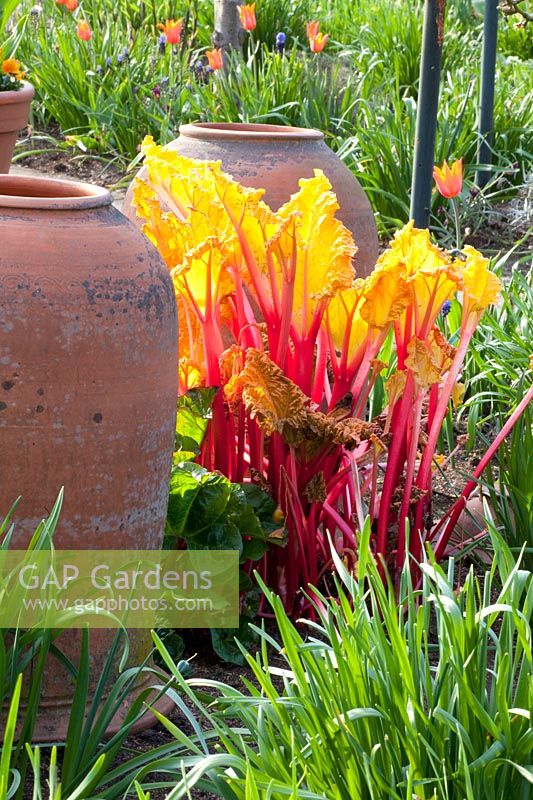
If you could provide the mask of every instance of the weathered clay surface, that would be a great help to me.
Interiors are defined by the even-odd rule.
[[[169,274],[155,249],[123,215],[111,206],[111,198],[105,190],[68,182],[0,176],[0,520],[18,495],[23,496],[14,516],[16,530],[12,547],[25,547],[38,522],[47,515],[62,485],[65,490],[63,510],[55,538],[56,547],[64,549],[151,549],[161,547],[174,436],[177,389],[177,326],[175,298]],[[49,670],[42,701],[47,710],[40,720],[40,738],[53,739],[62,727],[72,688],[66,672],[56,663]],[[107,654],[113,631],[93,632],[91,652],[94,682]],[[132,643],[133,661],[144,658],[148,641],[144,632],[135,632]],[[60,637],[74,660],[80,638],[70,631]]]
[[[298,190],[298,179],[312,177],[315,168],[322,169],[331,182],[340,206],[338,216],[351,231],[359,249],[355,263],[358,276],[364,277],[372,271],[378,256],[378,242],[376,225],[370,204],[353,174],[327,146],[322,133],[315,130],[270,125],[199,123],[181,126],[179,138],[168,146],[183,155],[192,158],[221,161],[224,170],[247,187],[266,189],[265,200],[275,211]],[[131,205],[131,187],[126,196],[124,211],[135,224],[140,224]],[[142,177],[146,174],[142,168],[138,176]]]

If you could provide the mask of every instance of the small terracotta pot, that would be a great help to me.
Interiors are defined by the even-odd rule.
[[[495,509],[498,509],[493,504],[488,490],[483,490],[478,487],[469,497],[459,517],[454,531],[454,535],[461,540],[475,539],[479,534],[487,529],[488,524],[485,512],[484,501],[488,504],[489,512],[491,513],[493,520],[497,521],[498,517]],[[501,497],[505,490],[501,488],[497,481],[494,488],[497,494]],[[477,553],[482,556],[482,560],[490,563],[492,559],[485,553]],[[515,520],[512,508],[510,510],[510,519],[514,524]]]
[[[8,173],[9,171],[14,148],[20,131],[28,122],[30,106],[34,95],[34,86],[24,81],[22,87],[16,91],[0,91],[0,173]]]
[[[275,211],[298,190],[298,179],[312,177],[314,168],[320,168],[329,179],[337,196],[340,207],[338,216],[351,231],[359,249],[355,261],[357,273],[362,278],[372,271],[378,256],[378,242],[376,225],[370,204],[353,174],[324,142],[324,136],[319,130],[271,125],[226,123],[197,123],[180,126],[180,137],[168,146],[186,157],[222,162],[223,169],[248,188],[266,188],[265,200]],[[132,191],[131,186],[126,196],[124,211],[131,220],[139,224],[135,210],[131,206]],[[144,168],[139,173],[140,178],[146,174]]]
[[[456,531],[466,537],[474,538],[487,528],[487,524],[482,497],[478,493],[474,493],[467,500],[464,508],[459,517],[456,526]]]
[[[14,515],[15,533],[11,547],[25,548],[38,522],[47,516],[61,486],[66,490],[63,509],[54,538],[57,549],[159,549],[162,543],[175,429],[177,386],[177,318],[174,292],[167,268],[150,242],[113,205],[107,190],[81,183],[0,175],[0,450],[2,457],[0,488],[0,521],[19,494],[23,497]],[[47,671],[35,741],[61,740],[65,733],[73,688],[69,674],[55,660]],[[91,632],[91,680],[94,689],[115,631],[100,630]],[[151,646],[148,631],[130,631],[132,661],[140,664]],[[79,649],[79,631],[64,631],[56,642],[76,662]]]

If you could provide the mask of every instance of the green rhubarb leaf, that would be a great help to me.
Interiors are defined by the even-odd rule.
[[[252,619],[246,616],[241,616],[238,629],[211,629],[211,633],[213,648],[219,657],[225,661],[239,665],[244,664],[244,657],[236,640],[238,640],[245,648],[249,648],[258,643],[259,636],[250,628],[250,623]]]
[[[212,526],[222,519],[231,496],[232,486],[229,480],[219,473],[210,473],[198,464],[191,462],[183,462],[174,466],[172,470],[167,518],[167,532],[188,539],[194,536],[198,545],[199,534],[203,533],[207,536]]]
[[[212,416],[212,403],[217,391],[216,386],[202,389],[194,389],[181,396],[178,401],[178,407],[176,427],[176,438],[175,449],[178,453],[182,451],[187,451],[198,455],[210,420]]]

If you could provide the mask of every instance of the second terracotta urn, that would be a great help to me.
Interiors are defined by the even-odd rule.
[[[352,233],[358,248],[355,264],[358,277],[365,277],[372,271],[378,256],[378,241],[376,224],[370,204],[354,175],[325,143],[323,134],[319,130],[272,125],[225,123],[197,123],[180,126],[180,137],[168,146],[186,157],[222,162],[223,169],[247,187],[266,189],[265,200],[275,211],[298,190],[298,179],[312,177],[314,168],[320,168],[329,179],[336,194],[340,208],[338,215]],[[129,218],[139,224],[135,209],[131,207],[131,187],[126,197],[124,209]],[[139,176],[146,174],[141,170]]]

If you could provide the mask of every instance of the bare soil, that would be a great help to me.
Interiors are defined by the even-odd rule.
[[[78,148],[69,146],[66,142],[58,146],[29,138],[16,148],[16,165],[52,175],[58,178],[66,177],[103,186],[109,189],[125,186],[133,179],[134,171],[128,173],[126,164],[118,159],[113,159],[82,153]],[[42,147],[45,152],[36,152]]]

